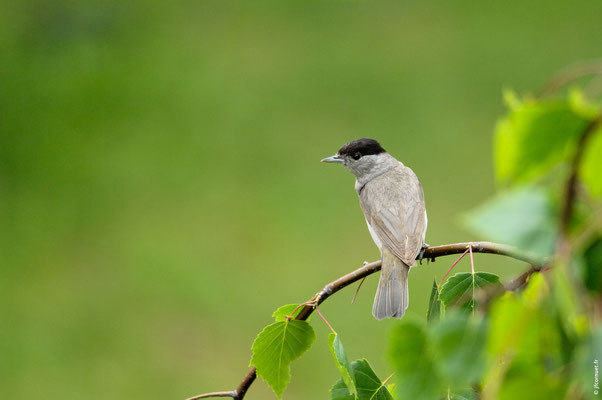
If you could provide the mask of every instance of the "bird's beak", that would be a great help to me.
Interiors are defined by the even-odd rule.
[[[322,158],[321,162],[330,163],[343,163],[343,158],[337,154],[323,159]]]

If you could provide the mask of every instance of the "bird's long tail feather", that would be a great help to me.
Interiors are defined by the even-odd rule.
[[[381,276],[374,301],[372,314],[378,320],[386,318],[402,318],[408,306],[409,301],[408,282],[408,275],[410,267],[404,263],[389,251],[383,247]]]

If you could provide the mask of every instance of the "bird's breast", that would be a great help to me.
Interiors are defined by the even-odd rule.
[[[366,222],[372,239],[378,248],[382,251],[382,243],[380,239],[375,231],[370,224],[366,218]]]

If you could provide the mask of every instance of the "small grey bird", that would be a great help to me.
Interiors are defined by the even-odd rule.
[[[329,163],[340,163],[356,176],[355,189],[359,196],[360,202],[372,239],[381,251],[382,266],[380,279],[373,306],[373,316],[378,320],[385,318],[402,318],[408,306],[409,301],[408,286],[408,275],[410,267],[415,265],[416,258],[424,247],[424,243],[427,226],[427,217],[422,186],[414,172],[392,156],[374,139],[362,138],[350,142],[341,147],[336,155],[320,160]]]

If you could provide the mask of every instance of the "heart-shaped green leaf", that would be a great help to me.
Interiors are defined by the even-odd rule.
[[[474,310],[475,304],[475,293],[484,287],[497,285],[500,286],[499,277],[494,274],[486,272],[477,272],[473,274],[468,272],[464,273],[459,273],[451,277],[441,288],[439,297],[446,307],[453,306]]]
[[[255,340],[252,346],[253,355],[250,364],[251,366],[255,366],[257,370],[257,375],[261,376],[272,388],[280,399],[291,378],[290,373],[290,363],[301,356],[304,352],[308,350],[316,337],[312,327],[305,321],[295,320],[285,321],[276,322],[265,327]]]

